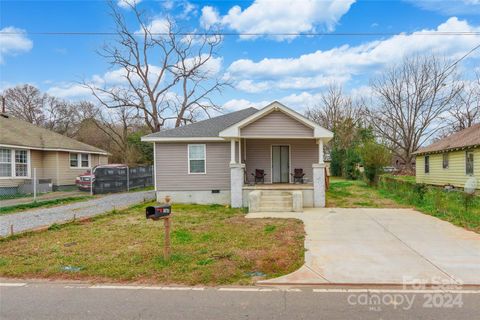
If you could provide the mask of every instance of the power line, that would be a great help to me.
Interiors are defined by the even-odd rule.
[[[250,36],[254,37],[265,36],[308,36],[381,36],[461,36],[480,36],[480,32],[475,32],[467,31],[463,32],[459,31],[453,32],[429,32],[407,33],[381,32],[336,32],[332,33],[326,32],[302,33],[264,33],[220,32],[181,32],[175,33],[175,35],[186,36]],[[114,36],[119,34],[115,32],[86,32],[82,31],[78,32],[66,32],[62,31],[42,32],[29,32],[7,31],[1,31],[0,35],[30,35],[53,36]],[[159,33],[151,32],[150,35],[163,36],[168,36],[170,33],[161,32]]]

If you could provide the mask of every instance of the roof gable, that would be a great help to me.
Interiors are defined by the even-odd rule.
[[[46,129],[34,125],[30,123],[11,116],[2,115],[0,117],[0,145],[16,147],[23,147],[42,150],[53,150],[72,151],[93,153],[102,154],[108,154],[106,151],[89,145]]]
[[[274,137],[278,136],[305,137],[313,137],[314,128],[308,126],[287,114],[281,111],[273,110],[273,111],[240,128],[241,137]]]
[[[320,138],[326,141],[330,140],[333,136],[332,132],[322,127],[309,119],[280,103],[276,101],[274,101],[261,110],[237,123],[236,123],[222,131],[221,131],[219,135],[226,138],[237,137],[241,137],[241,129],[273,112],[282,112],[293,119],[301,123],[305,126],[310,128],[313,130],[313,134],[312,138]],[[276,137],[282,137],[277,135],[276,135]]]

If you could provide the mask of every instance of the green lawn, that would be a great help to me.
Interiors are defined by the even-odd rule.
[[[369,186],[364,181],[358,180],[346,180],[342,178],[332,177],[330,179],[330,186],[327,192],[327,207],[338,207],[351,208],[360,207],[383,208],[392,208],[405,207],[405,205],[400,204],[397,202],[381,195],[376,189]]]
[[[64,198],[32,202],[15,205],[10,206],[0,207],[0,215],[5,214],[22,212],[22,211],[30,209],[50,207],[68,204],[75,202],[84,201],[89,200],[95,198],[91,196],[77,196],[75,197],[68,197]]]
[[[61,226],[56,225],[44,232],[31,233],[0,240],[0,276],[7,277],[74,279],[100,281],[132,281],[149,283],[180,284],[194,285],[199,284],[217,285],[222,284],[251,284],[260,278],[268,278],[287,274],[299,268],[303,262],[303,248],[304,234],[303,225],[300,221],[291,219],[246,219],[242,210],[232,209],[216,205],[209,206],[193,205],[173,205],[174,216],[172,223],[172,256],[170,261],[165,261],[162,254],[163,234],[163,221],[156,222],[145,219],[144,209],[147,203],[134,207],[95,218],[89,221],[73,223]]]

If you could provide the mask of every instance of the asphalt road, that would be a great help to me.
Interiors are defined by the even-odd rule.
[[[285,290],[252,287],[236,288],[141,287],[103,286],[94,286],[86,284],[40,283],[29,283],[18,286],[2,283],[0,287],[0,319],[183,319],[349,319],[476,319],[480,311],[480,290],[456,290],[451,292],[426,290],[404,291],[384,289],[380,291],[361,289],[323,289],[305,288]]]

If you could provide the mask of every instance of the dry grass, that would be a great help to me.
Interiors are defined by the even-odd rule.
[[[5,239],[0,242],[0,277],[18,277],[93,280],[101,282],[110,281],[131,281],[148,283],[181,284],[193,285],[198,284],[250,284],[257,280],[259,272],[268,277],[274,277],[292,272],[302,265],[304,232],[302,223],[296,220],[276,219],[245,219],[243,211],[219,206],[177,205],[173,207],[174,216],[172,223],[172,258],[167,262],[162,257],[163,234],[163,223],[146,220],[144,214],[146,203],[123,211],[113,213],[84,222],[52,227],[50,231],[28,234],[10,239]],[[78,267],[79,271],[65,271],[65,267]]]
[[[382,208],[397,208],[406,207],[406,206],[385,197],[380,194],[377,189],[368,186],[364,181],[354,180],[347,180],[340,178],[332,177],[330,180],[330,186],[327,192],[327,207],[333,207],[354,208],[359,207]]]

